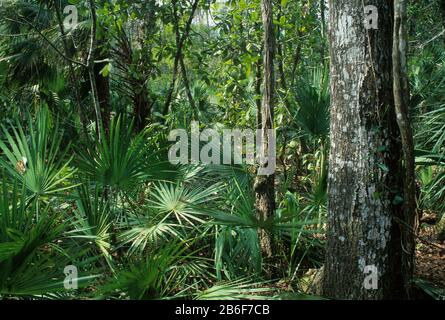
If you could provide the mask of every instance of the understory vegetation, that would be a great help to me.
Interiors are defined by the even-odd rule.
[[[276,206],[273,215],[265,218],[256,213],[256,167],[245,164],[172,164],[169,160],[169,132],[183,128],[190,134],[191,121],[199,121],[200,129],[261,129],[260,117],[263,94],[263,26],[260,0],[215,1],[27,0],[2,0],[0,8],[0,299],[322,299],[317,293],[317,276],[324,263],[326,235],[330,133],[329,57],[327,12],[325,1],[299,0],[274,1],[273,16],[275,43],[275,96],[273,125],[276,130],[276,167],[273,196]],[[416,270],[415,281],[424,296],[439,299],[445,295],[445,276],[443,260],[445,233],[445,39],[440,13],[441,1],[421,1],[409,4],[409,74],[411,89],[411,113],[415,142],[418,226],[416,233],[418,258],[426,263]],[[272,238],[273,255],[265,255],[261,246],[261,231]],[[424,260],[429,248],[443,248],[432,255],[438,266],[432,271]],[[64,18],[73,13],[72,5],[77,9],[77,23],[67,26]]]

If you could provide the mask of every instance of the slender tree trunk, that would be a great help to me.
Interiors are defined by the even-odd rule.
[[[138,90],[133,97],[134,112],[135,118],[135,128],[136,132],[140,132],[146,127],[147,123],[147,119],[149,118],[152,104],[155,103],[150,104],[147,97],[148,93],[144,83],[138,83]]]
[[[256,68],[255,89],[255,95],[256,95],[255,99],[256,105],[256,129],[262,128],[261,127],[261,120],[262,104],[261,93],[262,73],[262,64],[261,59],[256,62]]]
[[[276,29],[277,37],[276,35],[277,42],[276,47],[277,45],[277,51],[278,59],[277,57],[279,76],[280,74],[280,84],[284,91],[287,91],[287,84],[286,77],[284,69],[284,58],[285,60],[283,44],[284,42],[282,38],[281,31],[281,27],[277,25]],[[277,19],[280,20],[283,15],[281,3],[280,2],[277,4],[278,10],[278,15]]]
[[[268,154],[269,130],[273,128],[274,110],[274,50],[275,43],[273,27],[273,15],[272,0],[261,0],[261,7],[264,31],[263,72],[263,97],[261,114],[262,124],[261,122],[262,138],[262,149],[264,154]],[[258,176],[255,182],[256,204],[256,208],[259,219],[264,221],[273,216],[275,208],[274,174],[266,176]],[[269,232],[261,229],[259,233],[261,250],[264,257],[271,257],[273,253],[272,246],[272,238]],[[270,157],[276,155],[267,155]]]
[[[394,99],[397,121],[400,132],[404,159],[403,163],[404,181],[404,214],[401,222],[402,230],[402,242],[405,254],[402,257],[402,272],[404,277],[405,289],[409,297],[411,290],[415,249],[414,232],[414,228],[416,213],[416,192],[415,169],[414,142],[409,112],[410,96],[407,62],[407,48],[408,44],[407,27],[407,7],[406,0],[394,0],[394,20],[392,61],[393,65],[393,81]]]
[[[107,62],[102,62],[100,63],[95,63],[94,66],[95,81],[97,86],[98,99],[100,108],[104,131],[107,137],[109,134],[111,112],[110,89],[108,76],[105,77],[99,72],[106,66]],[[105,46],[106,44],[102,41],[98,41],[97,60],[103,60],[108,58],[107,52]]]
[[[69,78],[70,84],[73,89],[79,115],[84,135],[88,140],[88,131],[87,126],[88,120],[83,109],[80,95],[78,86],[78,82],[72,61],[67,61],[68,66],[69,70]],[[67,41],[66,37],[66,33],[64,29],[62,17],[58,1],[55,1],[54,3],[59,30],[61,34],[62,43],[64,48],[65,55],[70,58],[70,52]]]
[[[280,77],[280,83],[283,90],[287,91],[287,83],[284,69],[284,65],[283,61],[284,59],[282,47],[281,43],[277,45],[277,52],[279,57],[278,62],[278,66]]]
[[[278,59],[277,57],[278,68],[280,79],[280,85],[283,90],[284,94],[282,98],[287,111],[291,109],[291,104],[289,100],[287,83],[285,70],[284,67],[285,56],[284,51],[285,47],[283,45],[285,42],[282,35],[280,26],[277,26],[277,51]],[[286,153],[288,118],[284,117],[282,121],[281,131],[282,141],[282,147],[280,157],[279,156],[282,167],[283,173],[283,179],[286,184],[287,178],[287,170],[285,158]],[[278,8],[278,21],[283,14],[282,9],[281,2],[278,2],[277,6]]]
[[[377,6],[379,15],[378,30],[365,30],[363,0],[330,0],[331,112],[330,148],[328,189],[328,222],[326,257],[321,293],[328,297],[342,299],[385,299],[405,297],[402,263],[404,252],[400,220],[403,216],[403,207],[397,202],[403,195],[403,182],[401,178],[401,149],[393,98],[392,65],[393,3],[385,0],[372,0],[365,4]]]
[[[297,69],[299,64],[301,60],[302,44],[302,37],[303,33],[297,20],[296,22],[295,20],[295,24],[298,25],[296,37],[297,45],[294,52],[293,59],[291,75],[291,82],[292,86],[294,86],[297,79],[296,74]],[[307,6],[307,0],[303,0],[305,1],[301,1],[300,6]],[[296,18],[301,20],[301,17]]]
[[[164,105],[163,115],[166,115],[169,111],[170,105],[172,100],[175,87],[177,81],[178,71],[180,60],[182,56],[183,46],[185,42],[189,35],[191,26],[196,10],[198,6],[199,0],[195,0],[192,6],[191,12],[188,20],[185,26],[185,30],[181,37],[176,36],[176,51],[173,68],[172,80],[171,80]],[[174,19],[174,28],[179,30],[179,18],[177,14],[177,0],[173,0],[172,3]]]
[[[444,31],[445,29],[445,0],[439,0],[440,11],[442,24]],[[445,33],[443,37],[444,45],[445,43]]]
[[[326,26],[325,10],[326,10],[325,4],[325,0],[320,0],[320,8],[321,26],[320,24],[321,30],[321,42],[320,53],[321,65],[324,66],[325,54],[325,44]]]
[[[180,62],[181,72],[182,78],[186,92],[190,105],[192,108],[192,112],[197,114],[198,111],[190,88],[190,84],[187,73],[186,68],[183,57],[182,55],[179,60]]]
[[[96,116],[96,128],[99,140],[100,142],[102,139],[102,133],[103,125],[100,107],[100,105],[97,87],[94,69],[95,54],[97,43],[96,39],[97,25],[97,20],[95,4],[94,0],[89,0],[90,14],[92,23],[90,37],[90,46],[86,64],[87,66],[93,100],[94,108]]]
[[[293,63],[291,75],[292,84],[295,85],[295,84],[297,77],[297,69],[299,64],[301,60],[301,54],[302,46],[300,42],[300,40],[295,50],[294,56],[293,59]],[[297,33],[297,39],[300,39],[301,33],[299,30]]]

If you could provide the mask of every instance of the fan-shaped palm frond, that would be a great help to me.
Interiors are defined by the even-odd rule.
[[[216,199],[218,196],[217,192],[221,189],[221,185],[215,185],[205,189],[202,188],[190,189],[179,183],[175,184],[171,183],[161,183],[155,185],[150,202],[152,207],[163,213],[168,213],[174,215],[177,220],[180,224],[188,223],[193,226],[195,222],[202,223],[204,222],[203,217],[205,210],[202,205]]]
[[[144,137],[142,133],[132,137],[132,123],[128,124],[120,115],[111,122],[110,131],[108,136],[104,133],[101,135],[104,137],[101,142],[96,135],[95,145],[91,146],[85,150],[76,150],[79,157],[77,163],[79,168],[87,178],[102,185],[118,189],[130,189],[136,186],[147,178],[147,173],[144,169],[147,165],[146,159],[149,151],[144,141]]]
[[[187,247],[186,243],[168,242],[163,246],[157,250],[149,251],[142,260],[130,264],[129,268],[120,272],[107,284],[100,288],[100,291],[108,294],[116,292],[116,290],[120,291],[128,295],[130,299],[140,300],[168,298],[181,288],[184,281],[183,273],[178,275],[175,271],[189,259],[190,255],[186,253]]]
[[[149,244],[154,245],[158,245],[162,241],[177,238],[186,240],[186,230],[190,231],[197,228],[206,222],[207,204],[216,199],[221,186],[215,185],[205,189],[201,188],[191,189],[186,187],[181,183],[168,183],[162,182],[154,185],[151,190],[150,197],[147,202],[147,206],[143,207],[138,214],[130,214],[129,218],[131,229],[123,232],[119,237],[123,244],[131,243],[129,254],[144,251]]]
[[[69,167],[72,158],[66,159],[66,153],[69,147],[62,151],[61,142],[61,136],[56,122],[54,129],[51,129],[49,115],[47,108],[42,107],[37,114],[35,126],[29,114],[28,121],[29,132],[27,136],[21,124],[17,122],[16,128],[12,128],[12,134],[3,126],[3,130],[6,141],[0,141],[0,149],[4,152],[6,159],[0,157],[0,162],[8,172],[12,178],[22,181],[31,195],[31,199],[44,200],[46,196],[58,194],[63,196],[63,192],[74,187],[68,180],[76,171]]]
[[[316,68],[311,75],[305,75],[295,89],[295,96],[299,106],[298,110],[293,110],[295,116],[295,120],[298,125],[302,129],[304,134],[314,139],[318,138],[327,139],[329,132],[329,110],[330,100],[328,83],[329,83],[327,72]]]
[[[112,222],[109,213],[109,207],[105,200],[100,195],[99,188],[96,186],[92,193],[88,188],[88,183],[85,183],[77,188],[77,208],[74,212],[75,216],[75,220],[73,222],[74,230],[68,233],[71,238],[79,238],[93,242],[104,257],[109,265],[113,270],[112,257],[110,253],[111,247],[111,228]]]
[[[17,181],[11,186],[4,175],[2,181],[2,190],[0,190],[0,297],[7,296],[33,296],[48,297],[54,293],[66,292],[63,282],[65,277],[64,272],[65,267],[72,264],[83,252],[82,250],[73,250],[69,247],[63,246],[64,232],[69,229],[69,221],[63,220],[61,214],[52,211],[49,206],[36,215],[36,208],[26,206],[26,187],[21,190]],[[82,278],[72,279],[78,281],[79,288],[87,280],[95,277],[87,276]],[[78,261],[77,267],[81,268],[81,263]]]
[[[267,283],[253,283],[248,279],[241,279],[236,281],[228,282],[222,282],[215,285],[207,289],[202,291],[198,291],[195,296],[195,300],[265,300],[270,299],[271,294],[275,290],[267,287]]]

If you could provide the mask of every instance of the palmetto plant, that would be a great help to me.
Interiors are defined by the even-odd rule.
[[[5,140],[0,140],[0,150],[5,154],[0,159],[0,163],[6,170],[12,178],[22,182],[26,187],[28,197],[27,201],[47,201],[49,196],[57,195],[60,196],[75,186],[70,182],[70,177],[74,174],[76,170],[69,167],[72,157],[67,157],[68,146],[63,149],[61,143],[61,135],[56,122],[53,128],[51,127],[49,114],[47,108],[43,107],[37,112],[35,123],[29,114],[28,116],[28,133],[26,134],[21,124],[17,121],[15,126],[9,130],[5,127],[2,128]]]
[[[310,73],[306,74],[298,84],[295,89],[295,94],[297,102],[297,109],[293,110],[295,123],[300,130],[301,139],[301,143],[305,148],[312,147],[313,151],[311,155],[309,163],[302,164],[309,164],[309,173],[301,180],[305,180],[312,186],[312,190],[306,197],[309,204],[307,210],[313,211],[318,217],[318,226],[321,227],[325,210],[327,196],[328,150],[328,142],[330,126],[330,109],[329,77],[327,69],[315,69]]]
[[[223,282],[218,283],[204,290],[198,291],[195,295],[195,300],[260,300],[271,299],[274,289],[267,287],[267,283],[263,282],[257,282],[259,283],[252,282],[252,279],[244,278],[239,280]]]
[[[329,88],[329,80],[327,70],[317,69],[303,77],[294,90],[297,102],[297,110],[292,110],[295,116],[295,121],[302,131],[303,135],[307,136],[311,139],[315,139],[319,138],[323,140],[327,139],[329,132],[329,107],[330,103]]]
[[[312,225],[316,222],[308,215],[304,216],[300,215],[300,211],[285,211],[279,210],[276,215],[265,220],[258,219],[254,205],[254,193],[250,186],[241,184],[235,175],[225,186],[225,192],[220,195],[223,201],[219,209],[208,210],[208,215],[214,219],[210,222],[216,225],[215,254],[215,263],[216,275],[219,280],[226,278],[234,280],[254,275],[260,277],[263,263],[260,251],[258,231],[262,229],[266,230],[278,239],[288,239],[290,234],[292,244],[298,244],[299,239],[315,232],[305,228]]]
[[[112,257],[110,253],[111,249],[111,234],[112,220],[109,213],[109,204],[100,195],[100,191],[97,186],[90,192],[88,187],[89,183],[83,183],[77,189],[77,194],[76,209],[74,212],[75,218],[73,221],[74,230],[69,233],[72,238],[82,239],[85,241],[94,243],[98,252],[102,255],[113,271],[113,266]]]
[[[277,215],[288,221],[289,228],[285,228],[281,230],[281,234],[284,241],[289,243],[289,249],[285,256],[287,262],[288,268],[286,276],[293,281],[297,278],[297,274],[301,271],[301,266],[304,260],[310,259],[313,252],[318,252],[323,249],[322,241],[310,236],[316,233],[322,233],[322,230],[313,227],[319,221],[316,219],[320,204],[317,204],[313,198],[308,203],[304,203],[306,199],[302,196],[287,192],[278,209]],[[314,248],[319,249],[314,251]]]
[[[218,195],[219,185],[207,188],[188,188],[182,183],[179,182],[175,183],[157,183],[150,190],[150,196],[145,207],[129,215],[130,229],[122,233],[119,237],[124,244],[131,244],[129,253],[141,253],[151,246],[156,246],[163,241],[167,241],[177,238],[185,240],[193,233],[199,234],[202,230],[202,226],[206,221],[207,204],[216,199]]]
[[[141,133],[133,137],[132,131],[133,124],[126,121],[120,115],[111,122],[109,134],[102,133],[103,138],[100,142],[96,134],[95,144],[89,146],[86,150],[78,149],[77,152],[79,158],[77,162],[79,168],[87,178],[104,186],[119,190],[127,190],[136,186],[147,178],[148,174],[146,170],[149,152],[144,140],[144,134]]]
[[[206,272],[199,267],[196,263],[197,258],[188,248],[192,245],[189,243],[173,241],[171,242],[166,242],[155,250],[151,250],[136,260],[129,260],[127,263],[128,267],[118,273],[104,285],[98,289],[102,294],[113,295],[117,291],[134,300],[159,299],[169,299],[183,296],[184,291],[188,290],[187,278],[203,276]]]
[[[70,222],[63,219],[61,213],[54,212],[49,205],[41,209],[37,216],[35,207],[26,207],[26,189],[17,181],[10,184],[4,175],[2,175],[0,195],[0,297],[55,297],[59,294],[69,294],[64,287],[63,283],[64,277],[64,268],[78,259],[84,250],[75,250],[67,244],[65,232],[70,228]],[[80,285],[91,277],[77,279]],[[81,263],[78,261],[77,267],[81,268]]]
[[[50,81],[57,75],[57,69],[53,59],[47,59],[50,57],[55,58],[48,45],[29,25],[25,24],[25,21],[32,21],[31,26],[35,25],[37,30],[45,32],[48,37],[51,37],[50,33],[54,33],[48,30],[51,19],[51,13],[40,4],[29,1],[3,1],[0,9],[0,13],[3,18],[0,24],[1,33],[9,35],[14,34],[18,37],[2,37],[0,44],[4,47],[2,60],[9,61],[8,76],[14,84],[25,85],[41,83],[43,86],[46,81]]]
[[[417,164],[424,167],[420,177],[422,181],[422,195],[420,203],[421,208],[425,208],[433,210],[437,212],[441,221],[438,226],[439,228],[439,238],[445,239],[445,207],[444,203],[445,195],[445,173],[444,169],[445,159],[445,92],[442,87],[445,81],[445,57],[442,50],[433,47],[429,50],[425,50],[424,55],[431,55],[435,58],[427,63],[422,63],[418,60],[413,66],[413,104],[416,103],[414,111],[416,112],[415,119],[417,149],[416,160]]]

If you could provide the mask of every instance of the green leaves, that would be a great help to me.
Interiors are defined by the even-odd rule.
[[[217,198],[217,191],[222,187],[219,185],[215,185],[205,189],[199,188],[193,189],[187,188],[181,184],[170,184],[162,183],[155,186],[153,192],[153,199],[150,201],[153,207],[164,213],[168,213],[174,215],[178,222],[182,225],[185,221],[191,225],[197,222],[203,223],[202,217],[205,211],[200,205],[207,203],[209,203]]]
[[[265,300],[269,298],[274,290],[272,288],[268,288],[266,283],[252,283],[250,279],[241,279],[236,281],[228,282],[222,282],[211,287],[207,289],[197,293],[195,299],[198,300]]]
[[[39,209],[36,202],[27,207],[24,195],[25,187],[20,193],[17,181],[11,186],[3,175],[2,180],[2,190],[0,194],[0,296],[33,296],[48,297],[53,293],[67,292],[63,285],[65,267],[75,261],[84,252],[78,248],[74,249],[63,245],[64,233],[70,226],[70,221],[62,219],[62,212],[53,212],[50,207]],[[81,267],[80,261],[76,266]],[[86,281],[89,277],[81,279]]]
[[[303,134],[307,135],[311,138],[316,139],[316,138],[327,139],[329,132],[329,108],[330,102],[328,82],[328,75],[327,70],[316,69],[310,74],[305,76],[296,84],[295,91],[295,95],[299,106],[299,110],[294,110],[295,120],[303,131]]]
[[[132,130],[133,125],[126,122],[119,116],[112,121],[109,134],[102,133],[103,138],[100,142],[97,136],[95,140],[95,145],[89,146],[86,150],[78,149],[77,152],[79,158],[77,162],[78,167],[89,180],[94,181],[103,186],[107,186],[118,189],[130,189],[136,186],[146,178],[147,174],[145,170],[148,153],[144,140],[143,132],[133,137]]]
[[[31,198],[37,200],[47,200],[49,195],[61,195],[68,190],[75,186],[68,180],[76,171],[68,166],[73,158],[67,158],[66,155],[69,146],[63,151],[61,144],[61,140],[62,136],[59,131],[56,123],[53,129],[50,128],[49,115],[47,108],[42,107],[36,115],[36,125],[29,114],[28,117],[28,134],[26,134],[21,124],[16,120],[16,127],[11,129],[12,133],[5,127],[2,128],[6,141],[0,140],[0,149],[4,152],[6,159],[0,156],[0,163],[7,171],[12,179],[16,179],[24,184]]]
[[[220,186],[216,185],[205,189],[190,189],[179,183],[156,183],[150,191],[151,196],[148,200],[148,206],[143,207],[141,214],[130,214],[130,221],[131,229],[124,232],[120,237],[121,240],[124,244],[131,243],[129,254],[141,253],[150,245],[157,245],[162,241],[168,241],[176,238],[183,239],[187,237],[187,232],[191,232],[200,225],[205,223],[206,214],[207,210],[204,205],[215,199]]]
[[[175,287],[179,286],[183,278],[177,271],[181,266],[189,257],[185,252],[187,247],[184,243],[170,242],[155,251],[147,252],[145,257],[129,266],[129,268],[118,273],[116,277],[100,288],[100,291],[106,294],[113,294],[116,290],[123,291],[128,294],[130,299],[136,300],[159,299],[163,298],[171,293]]]
[[[100,74],[104,77],[108,77],[109,74],[112,68],[112,67],[111,63],[107,63],[100,71]]]
[[[109,205],[100,195],[99,188],[96,187],[93,192],[93,196],[90,196],[90,191],[88,188],[88,183],[85,183],[78,187],[77,193],[78,199],[76,202],[78,210],[74,211],[75,219],[73,222],[74,230],[73,230],[67,234],[72,238],[84,239],[87,241],[93,241],[96,247],[106,260],[112,270],[113,270],[112,257],[110,253],[111,247],[111,231],[112,221],[109,212]]]

